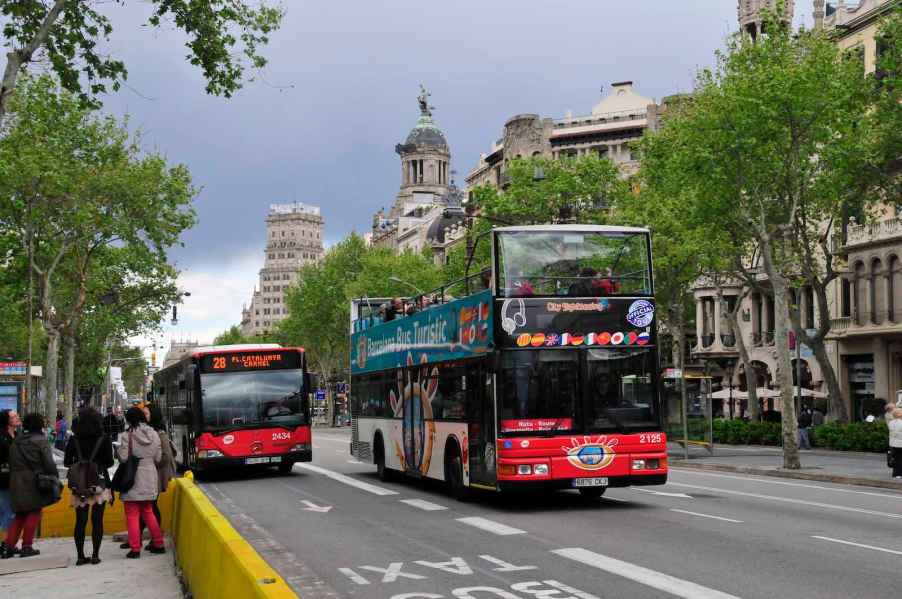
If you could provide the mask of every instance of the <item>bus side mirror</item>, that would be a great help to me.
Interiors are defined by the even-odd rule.
[[[305,372],[303,376],[304,393],[309,395],[312,391],[312,379],[309,373]]]

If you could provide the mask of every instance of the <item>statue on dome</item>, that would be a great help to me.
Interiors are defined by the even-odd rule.
[[[431,116],[431,109],[435,107],[428,106],[428,99],[431,95],[425,88],[422,83],[420,86],[421,91],[417,98],[422,116]]]

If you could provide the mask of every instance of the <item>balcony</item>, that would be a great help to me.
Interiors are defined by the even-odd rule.
[[[726,348],[731,348],[735,346],[736,342],[735,335],[729,334],[721,334],[721,341],[722,345]]]
[[[849,248],[888,241],[902,241],[902,219],[896,217],[877,221],[872,223],[856,224],[852,220],[848,227],[845,248]]]
[[[752,340],[752,345],[756,347],[766,346],[770,346],[774,344],[774,331],[767,331],[763,332],[757,331],[759,332],[753,332],[751,336]]]
[[[710,348],[714,343],[715,337],[712,333],[711,335],[703,335],[699,338],[701,343],[700,346],[702,348]]]

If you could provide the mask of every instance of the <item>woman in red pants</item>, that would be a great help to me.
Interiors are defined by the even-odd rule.
[[[43,433],[44,421],[40,414],[28,414],[23,421],[24,434],[16,438],[10,449],[10,487],[11,505],[15,517],[8,530],[1,558],[6,559],[12,557],[18,552],[21,557],[29,557],[41,553],[32,546],[36,530],[40,522],[42,509],[47,503],[47,498],[37,489],[36,474],[59,476],[49,443]],[[21,550],[16,548],[20,535],[22,540]]]
[[[120,444],[117,450],[118,457],[121,462],[128,461],[130,454],[140,459],[132,489],[120,495],[124,505],[126,516],[130,550],[126,557],[134,559],[140,557],[141,541],[139,518],[143,520],[151,534],[150,553],[165,553],[164,543],[160,527],[151,507],[159,492],[159,483],[157,469],[162,457],[160,437],[153,429],[146,424],[144,412],[138,408],[130,408],[126,413],[127,430],[120,438]]]

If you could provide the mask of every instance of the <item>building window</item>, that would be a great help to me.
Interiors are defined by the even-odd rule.
[[[886,298],[887,305],[886,308],[888,321],[894,323],[898,321],[895,312],[896,299],[895,294],[897,289],[902,289],[899,279],[902,268],[902,264],[897,256],[893,255],[889,257],[888,268]]]
[[[804,288],[805,308],[805,328],[811,329],[816,328],[815,321],[815,316],[814,295],[813,288],[809,286]]]
[[[854,268],[853,291],[854,303],[853,314],[856,325],[862,325],[866,314],[866,309],[868,302],[868,286],[865,280],[865,267],[862,262],[858,262]]]
[[[852,299],[852,292],[851,294],[852,284],[849,280],[845,278],[841,280],[841,317],[851,317]]]

